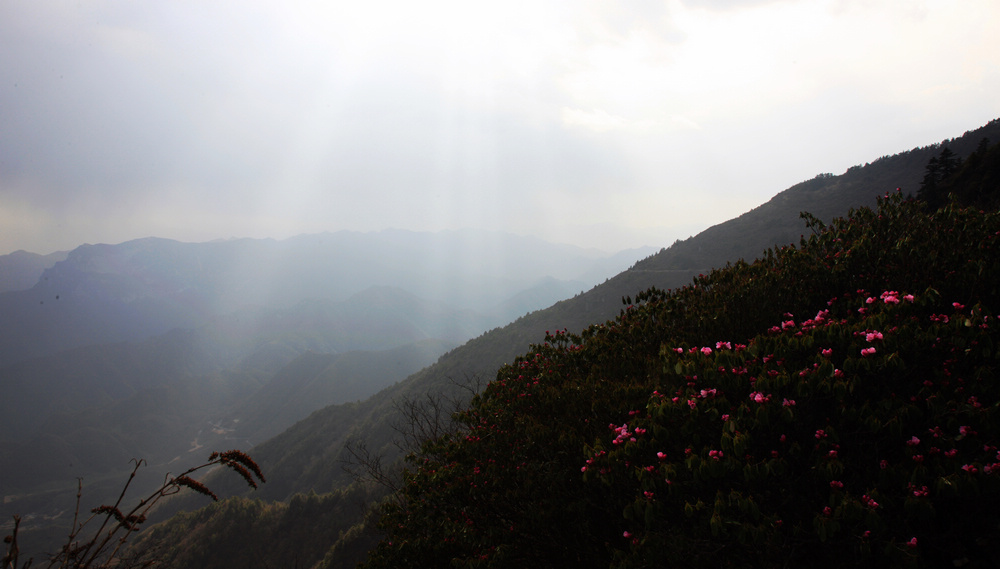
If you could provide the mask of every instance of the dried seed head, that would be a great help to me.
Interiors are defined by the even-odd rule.
[[[217,457],[222,463],[235,468],[235,466],[240,465],[254,474],[262,482],[267,482],[259,467],[251,457],[245,453],[239,450],[231,450],[221,453],[213,453],[213,456]],[[252,486],[256,488],[256,483],[252,479],[248,480]]]
[[[187,476],[178,476],[172,481],[179,486],[182,486],[190,488],[196,492],[211,497],[214,501],[218,501],[218,496],[200,482]]]

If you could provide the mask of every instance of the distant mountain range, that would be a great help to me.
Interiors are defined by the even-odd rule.
[[[651,248],[611,254],[505,234],[473,230],[435,234],[399,231],[305,235],[282,241],[242,239],[195,244],[150,237],[115,245],[83,245],[69,252],[43,256],[22,252],[1,256],[0,344],[0,513],[58,512],[76,476],[95,483],[114,479],[137,456],[160,468],[176,469],[203,458],[204,447],[245,447],[272,437],[321,407],[364,399],[435,361],[444,352],[489,329],[567,297],[617,273]]]
[[[653,249],[626,251],[615,255],[506,234],[474,230],[434,233],[389,230],[375,233],[343,232],[301,236],[281,241],[244,239],[203,243],[186,243],[149,237],[116,245],[83,245],[65,255],[55,254],[43,257],[22,252],[0,257],[6,292],[0,292],[0,317],[6,324],[0,332],[0,366],[80,346],[139,340],[177,328],[193,328],[209,324],[215,318],[249,310],[290,309],[304,300],[344,301],[372,286],[396,287],[427,301],[446,302],[451,310],[472,310],[479,315],[473,334],[564,298],[565,290],[581,290],[613,275]],[[39,273],[31,288],[12,289],[28,282],[31,272]],[[470,330],[463,330],[451,340],[467,340]],[[553,279],[564,286],[552,288]]]

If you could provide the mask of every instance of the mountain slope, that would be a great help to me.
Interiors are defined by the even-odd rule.
[[[0,293],[28,289],[35,285],[44,271],[67,257],[68,252],[57,252],[46,255],[41,255],[20,250],[6,255],[0,255]]]
[[[438,362],[364,402],[350,406],[336,406],[316,412],[306,420],[255,449],[255,456],[264,467],[288,477],[263,489],[264,497],[282,500],[295,491],[330,491],[350,479],[338,465],[346,459],[343,444],[355,436],[367,441],[369,447],[399,456],[390,441],[400,436],[391,426],[400,419],[394,410],[394,402],[423,400],[429,394],[441,394],[445,397],[463,397],[463,391],[455,386],[469,380],[483,382],[492,380],[497,370],[543,338],[547,330],[584,330],[588,325],[614,318],[622,307],[622,298],[653,287],[665,290],[686,286],[695,275],[743,258],[753,258],[771,246],[788,244],[808,231],[798,213],[817,210],[817,216],[827,220],[852,208],[873,204],[876,198],[899,187],[906,193],[916,193],[927,161],[941,150],[939,144],[915,149],[850,169],[842,176],[822,176],[789,188],[762,206],[653,255],[589,291],[523,317],[502,328],[492,330],[441,357]],[[1000,120],[946,142],[961,157],[973,152],[983,138],[1000,141]],[[324,449],[319,454],[304,449]]]

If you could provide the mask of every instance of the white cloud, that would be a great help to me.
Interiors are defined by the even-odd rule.
[[[821,171],[831,171],[962,133],[1000,115],[995,95],[1000,89],[1000,42],[992,24],[1000,19],[1000,4],[990,1],[842,0],[579,2],[548,0],[472,3],[459,0],[259,3],[207,2],[138,3],[116,0],[80,4],[41,0],[0,4],[0,49],[15,56],[0,62],[0,218],[31,220],[0,236],[0,251],[44,246],[42,236],[57,234],[64,243],[144,236],[143,230],[180,238],[247,234],[395,227],[429,229],[475,225],[530,233],[540,227],[571,242],[588,239],[587,227],[602,227],[602,241],[622,248],[652,227],[718,223]],[[620,227],[619,241],[605,233]]]

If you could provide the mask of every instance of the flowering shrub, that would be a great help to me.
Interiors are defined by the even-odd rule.
[[[939,299],[933,291],[916,296],[914,305],[881,304],[859,316],[849,298],[831,304],[844,318],[827,317],[821,326],[756,336],[742,352],[707,359],[665,348],[661,352],[665,368],[693,381],[673,383],[671,393],[662,384],[649,396],[644,412],[631,418],[633,431],[650,433],[615,446],[599,439],[586,451],[596,457],[585,475],[617,488],[631,487],[634,499],[624,507],[624,525],[633,537],[627,552],[618,553],[626,566],[641,566],[664,557],[711,560],[733,556],[762,565],[779,564],[804,547],[821,548],[843,565],[884,556],[895,561],[934,559],[933,566],[967,558],[979,547],[971,536],[982,537],[982,522],[1000,520],[995,508],[1000,492],[1000,459],[995,411],[1000,399],[995,373],[1000,322],[981,305],[954,311],[947,320],[930,318]],[[858,347],[872,340],[872,324],[892,331],[878,334],[880,353],[867,355]],[[708,389],[716,395],[693,410],[682,401]],[[845,357],[826,357],[827,350]],[[734,365],[748,371],[737,375]]]
[[[877,210],[861,209],[827,227],[810,217],[815,234],[797,246],[768,251],[755,264],[739,263],[711,273],[676,291],[645,291],[615,320],[575,334],[557,331],[510,365],[458,417],[465,430],[426,443],[410,460],[400,498],[386,507],[381,521],[387,536],[368,561],[368,567],[454,566],[465,567],[550,566],[607,567],[746,565],[750,566],[943,565],[969,560],[989,564],[1000,558],[1000,434],[996,306],[1000,300],[1000,216],[950,207],[929,214],[896,194],[880,200]]]

